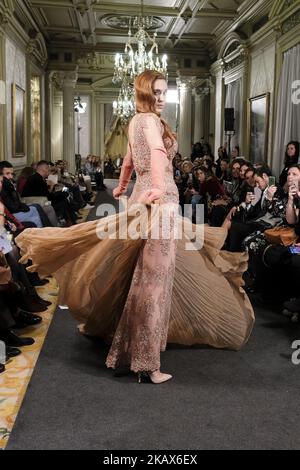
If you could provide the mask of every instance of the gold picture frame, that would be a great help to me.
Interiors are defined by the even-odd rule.
[[[12,85],[12,157],[17,158],[26,157],[26,91],[14,83]]]
[[[249,158],[252,163],[264,162],[267,163],[268,142],[269,132],[269,120],[270,98],[270,92],[263,94],[249,99]]]

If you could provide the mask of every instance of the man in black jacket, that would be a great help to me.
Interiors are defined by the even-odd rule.
[[[36,206],[31,205],[27,205],[21,202],[19,195],[17,192],[13,181],[14,173],[13,165],[7,161],[2,161],[0,164],[0,172],[3,176],[3,185],[1,193],[1,198],[4,204],[11,213],[21,222],[31,222],[35,224],[35,226],[40,228],[47,224],[42,222],[41,216]]]
[[[50,200],[57,215],[64,218],[67,222],[76,223],[76,216],[74,212],[71,207],[67,197],[69,193],[61,191],[54,191],[54,182],[49,181],[47,185],[46,179],[49,175],[49,171],[50,173],[48,162],[43,160],[37,164],[36,171],[33,175],[28,178],[26,183],[22,192],[22,197],[45,197]]]

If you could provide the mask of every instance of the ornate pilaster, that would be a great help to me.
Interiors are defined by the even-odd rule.
[[[76,71],[63,71],[57,72],[53,74],[53,79],[57,87],[62,90],[63,94],[63,157],[68,163],[69,170],[75,173],[75,142],[74,119],[74,90],[78,77],[77,69]]]
[[[218,148],[223,144],[223,127],[224,115],[223,111],[224,107],[224,88],[223,77],[225,62],[221,59],[212,65],[211,69],[211,73],[215,80],[215,140],[214,145],[215,151],[215,155],[217,155]]]
[[[6,100],[4,95],[4,102],[0,104],[0,161],[6,159],[7,155],[6,148],[7,128],[6,115],[7,115],[6,110]],[[6,72],[5,65],[6,61],[5,52],[5,37],[4,33],[0,30],[0,79],[2,83],[2,87],[4,94],[6,87]]]
[[[207,104],[207,98],[209,94],[210,90],[208,87],[196,87],[193,91],[195,105],[194,108],[194,136],[193,143],[200,142],[203,137],[207,142],[208,138],[209,116],[206,104]]]
[[[192,88],[193,78],[191,77],[186,78],[180,77],[177,81],[177,85],[179,90],[180,108],[178,137],[179,151],[184,158],[189,158],[191,153],[192,139],[192,119],[191,115],[192,103]]]

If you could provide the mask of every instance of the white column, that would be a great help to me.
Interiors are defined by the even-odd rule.
[[[203,135],[203,130],[202,121],[203,123],[201,108],[201,97],[202,96],[197,93],[194,94],[195,102],[194,125],[194,136],[193,143],[200,142],[200,140]]]
[[[211,69],[211,73],[215,76],[215,155],[219,154],[218,153],[218,148],[223,145],[224,137],[223,133],[224,113],[224,92],[223,75],[224,63],[221,59],[213,65]]]
[[[74,173],[76,168],[75,163],[75,134],[74,127],[75,129],[74,116],[74,90],[77,80],[78,76],[77,72],[66,72],[64,77],[63,84],[63,157],[68,163],[69,172]]]
[[[45,92],[44,119],[45,137],[44,142],[45,140],[45,151],[41,154],[45,156],[46,161],[53,161],[52,146],[51,138],[52,132],[52,119],[53,97],[53,91],[52,72],[45,74],[44,88]]]
[[[58,89],[53,89],[52,98],[51,123],[51,156],[53,161],[63,159],[63,101],[62,92]]]
[[[4,32],[0,31],[0,73],[1,87],[3,94],[0,104],[0,160],[6,160],[7,158],[6,142],[7,134],[7,130],[6,113],[7,115],[6,106],[7,106],[6,101],[6,73],[5,66],[6,62],[5,41],[5,37]]]
[[[194,96],[195,98],[195,102],[194,125],[194,134],[193,143],[200,142],[203,137],[205,137],[205,96],[203,93],[199,92],[195,92]]]
[[[99,135],[100,141],[99,143],[100,147],[100,151],[101,161],[104,167],[105,144],[105,114],[104,103],[100,103],[99,110]]]
[[[178,137],[179,151],[182,155],[183,158],[190,158],[191,153],[192,141],[192,123],[191,119],[192,97],[192,90],[189,81],[181,78],[177,80],[177,85],[179,89],[180,103],[179,128],[178,133]]]

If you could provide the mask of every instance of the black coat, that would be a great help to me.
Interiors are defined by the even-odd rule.
[[[1,199],[6,208],[12,213],[24,212],[28,212],[30,210],[29,206],[21,202],[20,196],[19,195],[15,188],[14,183],[6,178],[3,178],[3,184],[1,194]]]
[[[22,196],[25,197],[46,197],[47,199],[51,199],[51,193],[49,192],[47,184],[43,177],[38,173],[35,173],[27,179],[26,183],[22,192]]]

